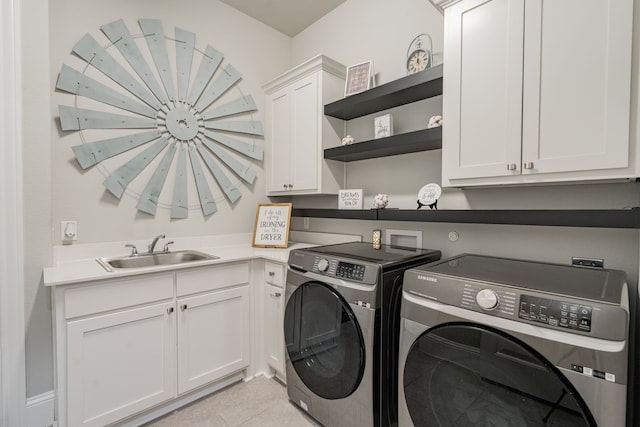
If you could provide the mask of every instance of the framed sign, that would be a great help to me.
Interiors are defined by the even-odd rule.
[[[345,97],[362,92],[371,88],[371,84],[373,76],[373,61],[370,60],[356,65],[348,66],[346,71],[345,92]]]
[[[361,210],[363,207],[363,189],[347,189],[343,190],[339,190],[338,203],[338,209],[357,209]]]
[[[257,247],[267,247],[286,248],[288,245],[288,238],[290,226],[290,220],[292,207],[292,203],[260,203],[257,208],[253,237],[252,246]]]

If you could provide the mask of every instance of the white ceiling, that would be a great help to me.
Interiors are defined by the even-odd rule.
[[[329,12],[347,0],[220,0],[224,3],[285,34],[292,37],[300,32]]]

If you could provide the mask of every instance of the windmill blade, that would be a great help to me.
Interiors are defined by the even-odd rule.
[[[156,19],[140,19],[138,22],[145,36],[146,41],[164,86],[165,90],[168,95],[170,100],[175,100],[176,97],[168,54],[161,21]]]
[[[216,181],[225,194],[231,204],[235,202],[241,197],[239,190],[233,185],[212,157],[202,146],[202,144],[198,144],[197,149],[209,169],[212,173]]]
[[[178,94],[178,98],[180,102],[184,102],[187,97],[188,86],[190,78],[196,36],[195,34],[176,27],[175,29],[176,47],[176,64],[177,72]]]
[[[148,105],[157,110],[161,109],[161,105],[154,95],[152,94],[120,65],[90,34],[86,34],[72,49],[80,57],[137,97]]]
[[[77,145],[72,147],[74,154],[82,169],[86,169],[99,163],[104,160],[154,140],[160,137],[162,133],[161,131],[150,131],[147,132],[108,139]]]
[[[63,91],[85,97],[135,113],[151,118],[156,118],[157,111],[144,104],[135,101],[125,96],[66,65],[63,64],[57,81],[56,88]]]
[[[153,174],[139,198],[137,205],[137,209],[151,215],[155,215],[159,197],[165,182],[176,151],[176,143],[169,145],[169,148],[164,156],[161,160]]]
[[[163,138],[127,162],[111,174],[103,183],[109,192],[120,199],[126,188],[135,178],[168,144],[167,138]]]
[[[59,105],[59,111],[62,130],[101,129],[135,129],[156,128],[156,120],[145,118],[140,118],[115,114],[98,111]]]
[[[235,100],[221,106],[200,114],[203,120],[207,120],[214,119],[257,110],[257,107],[251,95],[248,95]]]
[[[186,149],[185,144],[180,144],[180,145],[176,167],[171,212],[171,219],[183,219],[188,218],[188,183],[187,178]]]
[[[219,147],[209,141],[205,140],[204,139],[203,144],[237,175],[247,183],[252,184],[256,177],[256,171],[249,166],[251,165],[243,165]]]
[[[198,100],[217,69],[223,58],[222,54],[214,48],[209,45],[208,44],[206,50],[202,59],[190,92],[188,100],[188,103],[193,106]]]
[[[210,190],[201,165],[199,161],[195,146],[193,144],[189,144],[188,149],[193,172],[202,210],[204,215],[209,215],[217,212],[217,207]]]
[[[230,88],[238,82],[241,78],[240,74],[233,66],[228,65],[219,76],[198,100],[194,107],[199,111],[202,112]]]
[[[204,121],[204,127],[210,129],[221,130],[240,133],[248,134],[252,135],[263,136],[263,129],[260,121],[226,121],[222,122],[214,121]]]
[[[165,104],[169,101],[139,49],[137,44],[131,35],[124,21],[121,19],[100,27],[102,31],[122,55],[140,77],[158,100]]]
[[[258,160],[263,160],[263,147],[249,144],[226,135],[204,129],[202,132],[206,137],[223,145],[245,156]]]

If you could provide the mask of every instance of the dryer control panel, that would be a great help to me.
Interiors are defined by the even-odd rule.
[[[520,298],[518,317],[522,319],[533,321],[546,324],[553,326],[589,332],[591,331],[592,307],[588,305],[582,305],[574,303],[522,294]]]

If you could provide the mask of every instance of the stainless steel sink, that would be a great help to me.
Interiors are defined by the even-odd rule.
[[[108,271],[113,271],[121,269],[127,269],[180,264],[192,262],[218,259],[219,257],[192,250],[182,250],[184,251],[166,252],[162,252],[150,254],[144,254],[105,258],[97,258],[96,261]]]

